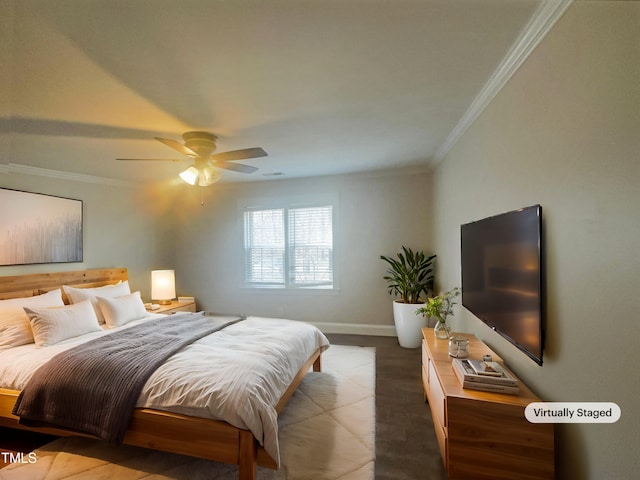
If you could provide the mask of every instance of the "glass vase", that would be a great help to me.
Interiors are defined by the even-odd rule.
[[[438,320],[434,328],[434,334],[436,338],[441,339],[449,339],[451,331],[450,327],[444,322]]]

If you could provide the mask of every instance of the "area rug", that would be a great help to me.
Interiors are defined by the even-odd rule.
[[[275,470],[258,467],[258,480],[372,480],[374,476],[375,446],[375,349],[349,346],[332,345],[322,356],[322,372],[309,372],[281,414],[279,421],[279,434],[282,468]],[[210,479],[236,479],[238,475],[237,466],[154,451],[136,447],[107,445],[101,442],[79,437],[68,437],[59,439],[38,449],[30,457],[25,454],[24,459],[33,463],[12,464],[0,470],[0,480],[47,480],[62,479],[85,480],[182,479],[187,480]]]

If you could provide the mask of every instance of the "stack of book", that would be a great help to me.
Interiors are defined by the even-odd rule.
[[[472,389],[490,392],[503,393],[515,395],[519,394],[518,380],[499,364],[496,362],[489,362],[480,360],[460,359],[453,359],[452,367],[456,376],[464,388]]]

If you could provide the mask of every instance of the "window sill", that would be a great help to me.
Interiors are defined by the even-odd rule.
[[[335,287],[331,288],[297,288],[275,287],[251,287],[243,286],[240,290],[246,294],[271,295],[313,295],[311,296],[320,295],[336,295],[340,293],[340,289]]]

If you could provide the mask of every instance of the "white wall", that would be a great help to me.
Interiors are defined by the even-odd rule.
[[[535,203],[542,204],[545,230],[548,304],[547,345],[543,367],[539,367],[462,308],[453,321],[457,329],[474,333],[491,345],[536,393],[546,401],[593,401],[616,402],[622,409],[622,419],[615,424],[566,424],[556,426],[557,477],[574,479],[637,478],[639,434],[638,408],[639,388],[634,363],[640,337],[638,281],[640,234],[640,161],[640,2],[585,2],[575,2],[500,93],[442,162],[434,177],[435,198],[434,225],[436,251],[440,254],[441,280],[446,288],[460,284],[460,224]]]
[[[402,245],[430,251],[429,241],[431,177],[423,173],[399,175],[360,175],[263,182],[228,185],[220,184],[205,190],[205,205],[201,206],[198,190],[176,198],[178,215],[174,234],[178,290],[183,294],[196,296],[200,309],[281,317],[333,325],[331,330],[343,332],[367,332],[375,334],[394,334],[391,301],[382,278],[387,267],[378,256],[396,254]],[[243,237],[239,203],[246,198],[265,197],[274,198],[307,197],[315,195],[335,195],[338,200],[338,217],[335,233],[336,266],[339,289],[334,292],[281,292],[270,290],[249,290],[241,288]]]

